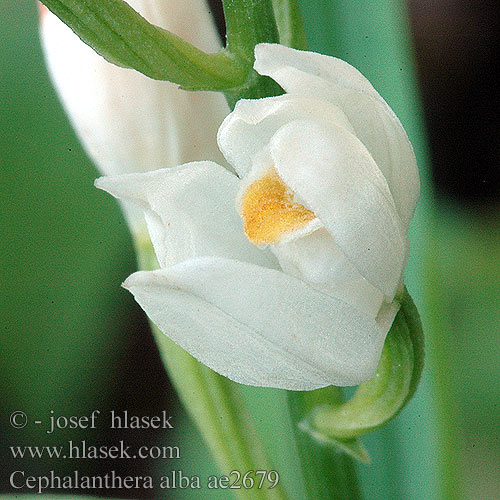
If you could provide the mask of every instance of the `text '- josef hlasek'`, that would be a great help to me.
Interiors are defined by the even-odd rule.
[[[67,429],[95,429],[98,427],[105,427],[111,429],[174,429],[173,415],[168,415],[166,411],[162,411],[160,415],[135,415],[131,414],[126,410],[118,412],[113,410],[106,414],[98,410],[93,411],[87,415],[55,415],[52,409],[46,420],[30,418],[24,411],[15,411],[10,416],[10,420],[11,426],[18,429],[23,428],[31,423],[37,425],[46,425],[46,434],[51,434],[58,430]]]

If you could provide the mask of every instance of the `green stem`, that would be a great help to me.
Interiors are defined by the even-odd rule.
[[[231,108],[234,108],[235,103],[241,98],[252,99],[267,97],[282,94],[284,90],[270,78],[261,76],[253,69],[255,44],[266,42],[271,43],[279,43],[280,39],[271,0],[223,0],[223,5],[226,24],[227,38],[227,45],[226,50],[231,54],[243,65],[247,68],[247,77],[244,83],[232,89],[225,90],[224,93]]]
[[[296,0],[273,0],[274,13],[279,34],[280,42],[283,45],[293,48],[303,50],[306,48],[306,39],[304,27],[298,4]]]
[[[309,433],[300,430],[298,423],[305,420],[317,405],[322,403],[326,397],[330,402],[341,405],[343,401],[342,395],[339,389],[334,387],[308,392],[289,392],[288,396],[290,413],[292,420],[295,424],[294,429],[308,500],[361,500],[362,496],[360,491],[354,459],[340,447],[322,445]]]
[[[227,49],[238,56],[238,58],[245,60],[252,66],[254,57],[254,48],[256,44],[262,42],[279,43],[279,36],[274,14],[272,0],[223,0],[224,14],[226,23],[227,37]]]
[[[442,272],[439,265],[440,259],[438,252],[436,218],[427,223],[432,229],[427,250],[426,267],[429,273],[434,279],[429,281],[426,291],[425,302],[426,309],[430,312],[428,319],[428,327],[433,334],[429,342],[431,347],[429,354],[433,370],[434,390],[434,406],[438,416],[437,421],[437,430],[439,438],[439,445],[438,449],[441,481],[440,486],[440,495],[442,500],[461,500],[465,498],[463,477],[460,471],[459,449],[457,445],[459,433],[456,408],[450,388],[454,384],[451,379],[453,371],[452,360],[450,353],[450,336],[451,332],[450,321],[442,312],[446,310],[442,285],[443,281],[439,278]]]
[[[243,474],[248,471],[263,470],[273,470],[259,440],[246,406],[242,404],[238,393],[235,389],[236,384],[214,372],[200,363],[151,324],[152,330],[162,358],[171,379],[184,406],[196,424],[212,452],[221,470],[226,474],[236,470]],[[267,489],[267,485],[260,489],[256,486],[250,489],[243,488],[236,490],[243,500],[287,500],[284,490],[279,483],[274,489]],[[157,269],[158,265],[148,238],[141,241],[135,240],[140,269],[145,270]]]

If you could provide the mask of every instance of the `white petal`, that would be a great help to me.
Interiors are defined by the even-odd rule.
[[[289,93],[302,96],[311,96],[328,100],[338,106],[346,114],[358,137],[365,145],[388,181],[389,186],[401,218],[408,225],[414,211],[420,190],[418,171],[412,147],[400,122],[392,110],[364,76],[352,66],[339,59],[311,52],[300,51],[273,44],[258,44],[255,51],[256,57],[255,68],[260,74],[270,76],[276,81]]]
[[[282,95],[280,96],[254,100],[240,100],[231,114],[226,117],[218,132],[218,141],[220,149],[228,161],[241,177],[245,176],[255,164],[255,160],[268,143],[274,133],[282,126],[292,120],[305,119],[311,119],[325,124],[334,123],[351,131],[353,130],[345,115],[337,106],[325,101],[309,97]]]
[[[272,246],[271,250],[277,257],[281,267],[285,273],[298,277],[328,294],[338,298],[371,317],[375,318],[378,314],[384,300],[384,294],[363,277],[356,268],[347,258],[324,227],[304,236],[296,238],[286,243]]]
[[[323,128],[314,122],[296,121],[281,128],[273,137],[270,147],[276,170],[287,186],[299,195],[309,209],[313,211],[331,234],[334,240],[361,275],[382,291],[390,301],[394,297],[407,259],[408,249],[407,236],[403,235],[400,220],[385,181],[367,150],[357,138],[341,127]]]
[[[249,242],[244,235],[242,222],[235,209],[235,199],[238,189],[238,178],[214,162],[195,162],[177,167],[158,170],[141,174],[132,174],[101,178],[96,181],[96,186],[108,192],[117,198],[134,202],[144,210],[151,238],[159,263],[163,267],[200,255],[211,255],[245,260],[266,266],[276,266],[275,260],[269,252],[260,250]]]
[[[245,384],[299,390],[309,390],[329,385],[355,385],[372,377],[377,367],[386,333],[380,329],[376,322],[345,303],[318,291],[299,280],[278,271],[231,260],[207,257],[189,260],[172,267],[155,271],[135,273],[124,283],[157,326],[177,343],[206,365],[231,379]]]
[[[210,160],[224,164],[224,159],[216,145],[217,129],[229,110],[223,96],[217,93],[183,91],[170,82],[155,81],[133,70],[119,67],[107,62],[79,39],[69,28],[50,12],[45,11],[41,20],[41,38],[49,71],[62,103],[83,146],[102,174],[109,175],[146,171],[178,165],[189,161]],[[129,3],[152,22],[172,31],[205,50],[216,51],[221,46],[204,0],[184,2],[170,0],[146,1],[133,0]],[[131,223],[136,224],[135,214],[131,214]]]

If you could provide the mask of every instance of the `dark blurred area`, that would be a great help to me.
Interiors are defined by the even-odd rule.
[[[437,253],[441,262],[444,288],[447,294],[446,314],[453,336],[448,348],[452,369],[449,379],[454,387],[449,387],[461,442],[453,443],[459,451],[466,497],[472,499],[498,499],[500,453],[498,391],[500,313],[499,309],[500,283],[499,262],[500,240],[499,221],[500,195],[500,89],[498,84],[500,32],[498,22],[500,4],[495,0],[408,0],[421,95],[429,142],[434,185],[440,202],[439,209]]]
[[[493,0],[409,0],[410,14],[414,37],[417,65],[431,150],[434,179],[439,194],[447,195],[465,203],[477,203],[486,204],[500,201],[500,91],[498,83],[500,36],[498,25],[499,3]]]

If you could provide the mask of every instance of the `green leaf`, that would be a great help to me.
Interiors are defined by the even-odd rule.
[[[134,69],[153,79],[170,81],[192,90],[211,90],[222,91],[242,85],[247,78],[250,68],[246,67],[227,51],[222,51],[216,54],[208,54],[200,50],[173,34],[149,23],[123,0],[41,0],[43,4],[64,22],[87,44],[109,61],[120,66]]]
[[[412,397],[419,382],[423,367],[424,343],[419,315],[411,298],[405,289],[401,302],[401,307],[387,337],[376,375],[370,380],[360,385],[354,395],[349,401],[340,404],[336,401],[330,402],[325,399],[323,404],[317,405],[307,417],[308,422],[306,427],[312,432],[330,438],[340,440],[351,440],[382,427],[400,412]]]
[[[283,45],[293,48],[302,50],[306,49],[306,39],[304,27],[298,4],[296,0],[273,0],[274,15],[278,29],[280,42]]]

